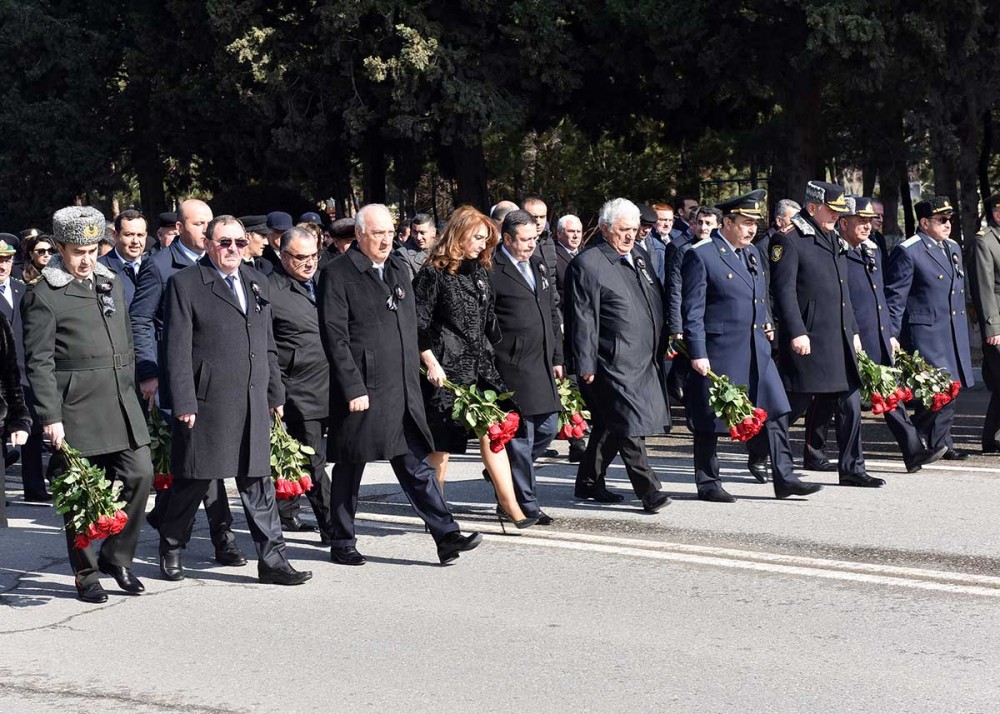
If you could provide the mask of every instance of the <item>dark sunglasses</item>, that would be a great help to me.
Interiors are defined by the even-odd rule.
[[[214,241],[223,249],[228,249],[234,245],[241,250],[246,248],[249,244],[249,240],[244,238],[238,239],[231,239],[227,238]]]
[[[47,249],[35,249],[31,252],[38,255],[55,255],[57,252],[57,250],[53,248]]]
[[[933,218],[942,224],[951,223],[954,217],[951,216],[940,216]]]

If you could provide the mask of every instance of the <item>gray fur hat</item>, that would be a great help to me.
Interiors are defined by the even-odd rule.
[[[66,244],[91,245],[100,242],[105,235],[107,222],[103,214],[95,208],[87,206],[72,206],[57,210],[53,216],[53,235],[57,242]]]

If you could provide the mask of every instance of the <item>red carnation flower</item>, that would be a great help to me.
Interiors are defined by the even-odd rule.
[[[87,548],[90,544],[90,539],[86,535],[82,534],[76,534],[74,541],[74,548],[79,549],[83,549]]]
[[[584,428],[580,425],[576,425],[572,430],[572,436],[577,439],[581,438],[584,434]]]
[[[581,426],[585,426],[586,423],[585,420],[580,413],[575,413],[571,416],[571,420],[573,424]]]
[[[732,440],[739,440],[740,434],[738,428],[734,426],[730,428],[729,432]]]
[[[159,473],[155,475],[153,485],[155,490],[160,491],[169,489],[172,485],[173,476],[171,474]]]
[[[882,395],[877,393],[874,393],[871,398],[872,410],[873,414],[883,414],[886,410],[886,404]]]
[[[960,391],[961,387],[960,382],[956,381],[952,381],[949,388],[949,396],[953,399],[957,397]]]
[[[496,441],[490,441],[490,451],[493,453],[498,453],[504,449],[504,443],[498,440]]]
[[[499,437],[503,431],[500,425],[495,422],[488,427],[487,433],[491,440]]]
[[[304,491],[307,492],[311,490],[313,486],[310,476],[304,473],[300,478],[300,483]]]

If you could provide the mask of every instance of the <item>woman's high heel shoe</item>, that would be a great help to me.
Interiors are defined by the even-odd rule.
[[[506,534],[505,521],[510,521],[519,529],[526,529],[536,524],[540,518],[536,517],[526,517],[518,521],[513,520],[500,505],[497,505],[496,510],[496,515],[501,526],[503,534]]]

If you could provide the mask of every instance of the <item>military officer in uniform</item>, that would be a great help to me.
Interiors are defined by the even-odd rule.
[[[954,209],[946,197],[937,196],[917,203],[914,207],[919,226],[917,234],[898,245],[889,258],[886,296],[892,322],[892,334],[907,351],[917,351],[932,365],[946,371],[965,388],[973,385],[968,325],[966,316],[965,273],[961,248],[950,237]],[[930,449],[936,450],[946,445],[945,460],[965,460],[969,455],[955,449],[951,431],[956,404],[952,401],[934,413],[916,402],[914,422]]]
[[[772,236],[769,252],[773,312],[778,325],[778,365],[790,403],[790,424],[805,413],[813,399],[833,400],[838,415],[836,430],[839,449],[838,469],[840,485],[879,488],[885,482],[866,473],[861,441],[860,375],[858,371],[856,349],[861,347],[848,286],[847,246],[837,235],[835,229],[837,218],[848,210],[843,188],[823,181],[809,181],[805,192],[804,209],[792,217],[793,228],[787,233],[777,233]],[[751,473],[762,470],[762,453],[751,454]]]
[[[893,355],[899,344],[893,335],[884,290],[884,263],[881,248],[870,238],[874,212],[871,197],[846,197],[849,211],[838,220],[839,235],[848,243],[848,283],[855,317],[863,350],[875,363],[888,366],[893,365]],[[908,473],[917,472],[922,466],[940,459],[947,450],[945,446],[933,451],[926,449],[916,429],[908,417],[905,405],[900,403],[895,410],[883,413],[887,425],[900,447]],[[835,405],[829,400],[814,400],[806,415],[807,428],[804,460],[807,468],[828,463],[824,451],[829,423]]]
[[[167,284],[165,327],[167,371],[173,407],[171,465],[174,478],[160,528],[160,570],[168,581],[184,579],[181,554],[188,541],[196,509],[215,479],[234,478],[241,497],[250,533],[258,553],[258,576],[261,583],[297,585],[311,579],[311,572],[294,570],[287,558],[270,471],[270,413],[280,419],[285,396],[273,337],[268,279],[242,262],[247,242],[243,228],[235,217],[222,214],[206,226],[206,254],[197,264],[173,274]]]
[[[992,393],[983,426],[982,443],[983,453],[1000,453],[1000,193],[992,197],[992,223],[979,235],[973,238],[972,265],[972,290],[983,342],[983,378]]]
[[[92,546],[80,550],[74,547],[75,534],[67,528],[66,537],[79,599],[95,604],[108,600],[97,573],[111,574],[124,592],[137,595],[145,589],[131,569],[153,473],[146,422],[135,391],[132,337],[122,282],[106,267],[97,263],[98,245],[105,234],[105,218],[94,208],[73,206],[55,212],[52,226],[59,253],[42,271],[42,278],[24,297],[21,305],[26,369],[42,430],[57,450],[65,441],[96,465],[105,469],[109,480],[121,482],[128,522],[119,534],[104,539],[96,555]],[[50,472],[64,467],[58,453],[50,460]]]
[[[665,433],[671,422],[662,390],[661,367],[667,344],[664,329],[664,294],[660,281],[635,245],[640,219],[638,206],[621,197],[603,204],[598,221],[604,240],[581,253],[571,264],[566,279],[568,341],[584,394],[592,414],[592,431],[587,450],[576,474],[575,497],[615,503],[624,499],[606,488],[603,475],[614,452],[620,453],[633,488],[645,511],[655,514],[670,502],[648,460],[644,437]]]
[[[816,493],[821,485],[803,483],[794,474],[788,431],[789,406],[779,374],[771,358],[767,302],[767,287],[763,272],[763,262],[752,242],[763,214],[766,191],[756,190],[718,205],[723,214],[722,225],[707,238],[695,243],[684,253],[681,266],[683,323],[685,343],[690,354],[692,371],[687,384],[687,419],[694,436],[694,466],[699,499],[712,502],[732,502],[736,499],[722,487],[717,454],[718,434],[728,434],[728,428],[715,414],[709,399],[710,382],[708,371],[726,375],[736,384],[746,384],[752,404],[767,411],[765,426],[754,438],[757,449],[769,454],[774,465],[774,490],[777,498]]]

